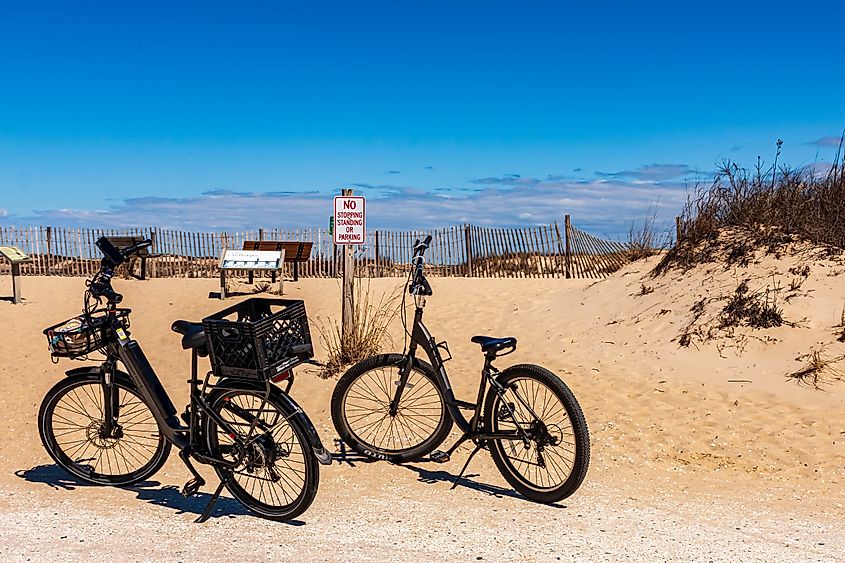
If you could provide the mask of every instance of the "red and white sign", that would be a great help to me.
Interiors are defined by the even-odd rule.
[[[345,244],[364,244],[365,230],[365,199],[361,196],[336,196],[334,199],[334,243],[342,245]]]

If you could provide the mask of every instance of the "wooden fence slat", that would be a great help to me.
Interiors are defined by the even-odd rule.
[[[572,250],[572,260],[576,267],[577,277],[582,278],[586,278],[586,269],[583,260],[582,252],[576,236],[576,229],[572,226],[570,226],[570,243]]]
[[[593,244],[596,248],[602,263],[602,274],[605,275],[614,270],[611,260],[611,255],[607,251],[601,240],[591,235],[586,235],[591,238]]]
[[[595,269],[592,257],[580,230],[575,229],[575,236],[578,242],[579,247],[581,251],[582,262],[585,268],[584,272],[586,277],[593,278],[595,277]]]
[[[489,227],[485,227],[483,230],[483,235],[486,242],[487,252],[487,269],[489,277],[497,277],[498,267],[498,255],[493,235],[493,230]]]

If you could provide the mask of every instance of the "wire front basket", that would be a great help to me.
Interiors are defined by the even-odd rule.
[[[105,347],[108,342],[107,331],[110,313],[106,311],[96,311],[89,314],[84,314],[67,320],[47,328],[43,332],[47,338],[49,350],[53,357],[75,359],[84,357]],[[117,309],[113,315],[128,329],[130,309]]]

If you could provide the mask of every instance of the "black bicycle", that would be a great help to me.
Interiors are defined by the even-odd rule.
[[[163,466],[174,444],[192,476],[181,491],[185,497],[196,494],[205,483],[191,461],[211,465],[221,480],[199,521],[206,521],[224,486],[246,507],[265,518],[287,521],[305,512],[315,497],[319,481],[319,463],[331,464],[331,457],[305,413],[287,394],[293,381],[292,368],[313,356],[304,303],[295,300],[249,299],[198,322],[174,321],[172,330],[183,335],[182,347],[193,352],[189,404],[180,416],[141,349],[129,332],[129,309],[117,308],[123,297],[112,288],[111,281],[116,267],[150,244],[150,240],[120,251],[104,237],[96,242],[104,255],[99,271],[87,284],[83,315],[44,330],[54,358],[84,359],[98,351],[106,356],[99,365],[74,368],[48,392],[41,405],[38,421],[41,441],[53,460],[76,478],[92,484],[126,486],[148,479]],[[198,376],[198,358],[211,355],[212,370],[202,380]],[[274,384],[286,382],[284,390]]]
[[[444,365],[451,357],[446,342],[436,342],[422,321],[426,298],[434,293],[423,272],[424,254],[431,241],[429,236],[422,242],[416,240],[408,286],[409,294],[414,296],[416,305],[410,342],[403,354],[383,354],[368,358],[351,367],[339,380],[333,392],[331,411],[334,424],[342,440],[359,454],[396,463],[426,459],[440,463],[447,462],[460,445],[470,439],[475,446],[453,486],[457,485],[473,456],[481,449],[489,449],[496,466],[510,485],[530,500],[550,504],[569,496],[583,483],[589,463],[589,435],[583,412],[571,391],[555,374],[540,366],[526,364],[516,365],[500,371],[492,365],[495,359],[516,351],[516,338],[473,337],[471,341],[480,344],[484,360],[476,403],[455,399]],[[449,435],[454,421],[463,433],[447,452],[435,450]],[[418,346],[428,355],[429,363],[416,357]],[[469,421],[462,415],[461,410],[474,411]]]

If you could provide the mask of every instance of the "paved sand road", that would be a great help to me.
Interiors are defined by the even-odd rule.
[[[507,491],[491,464],[479,463],[470,482],[450,492],[452,477],[433,464],[418,464],[416,469],[357,463],[355,467],[335,465],[324,469],[318,499],[297,525],[270,522],[248,515],[234,499],[222,498],[211,521],[194,525],[193,520],[204,508],[208,494],[186,501],[178,493],[180,482],[168,478],[180,468],[171,466],[162,482],[125,490],[78,487],[49,465],[29,472],[14,488],[4,487],[0,523],[0,560],[182,560],[458,560],[607,560],[822,561],[845,560],[845,529],[829,514],[813,515],[796,503],[753,498],[748,490],[731,500],[721,495],[676,495],[647,490],[618,491],[591,481],[574,497],[552,508],[527,502]],[[453,474],[460,467],[451,463],[444,467]]]

